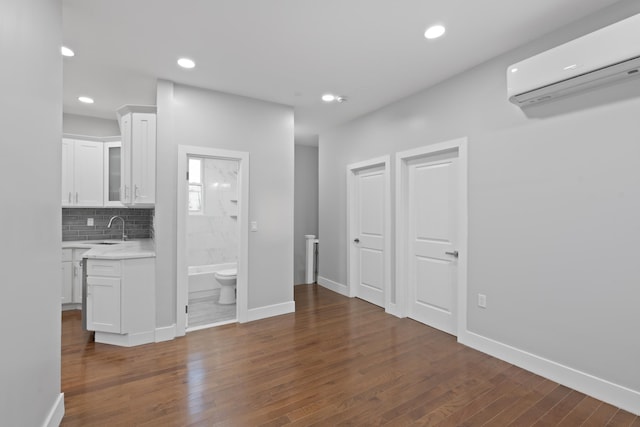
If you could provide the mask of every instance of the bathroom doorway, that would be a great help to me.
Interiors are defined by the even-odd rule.
[[[180,145],[178,174],[179,178],[178,189],[177,259],[178,265],[177,308],[177,335],[183,335],[187,332],[240,321],[246,318],[247,304],[247,253],[248,153]]]

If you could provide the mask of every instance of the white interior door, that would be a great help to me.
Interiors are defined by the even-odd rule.
[[[352,221],[352,249],[351,264],[352,279],[355,284],[355,296],[381,307],[385,307],[385,203],[386,173],[384,164],[356,171],[353,182]]]
[[[406,188],[404,193],[407,197],[407,240],[407,272],[406,277],[408,281],[408,316],[428,325],[452,334],[456,334],[457,298],[457,211],[458,189],[457,152],[422,157],[407,162]]]

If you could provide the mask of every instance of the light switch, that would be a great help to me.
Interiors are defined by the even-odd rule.
[[[487,298],[485,294],[478,294],[478,306],[481,308],[486,308],[487,306]]]
[[[258,231],[258,226],[257,221],[251,221],[250,226],[251,231],[254,232]]]
[[[87,218],[87,226],[94,226],[94,219],[92,218]]]

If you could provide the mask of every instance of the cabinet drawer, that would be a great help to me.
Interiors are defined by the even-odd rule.
[[[62,261],[72,261],[72,249],[62,249]]]
[[[104,276],[119,277],[121,274],[121,260],[101,260],[89,259],[87,267],[87,276]]]

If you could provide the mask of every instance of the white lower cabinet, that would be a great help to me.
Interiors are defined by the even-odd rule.
[[[81,308],[82,298],[82,256],[88,249],[73,249],[70,248],[62,250],[62,264],[61,268],[62,276],[61,302],[63,310],[77,309]]]
[[[121,333],[121,280],[117,277],[97,277],[89,276],[87,279],[87,329],[89,330],[116,333]]]
[[[65,255],[63,250],[63,260],[61,266],[61,272],[62,276],[61,283],[61,304],[66,304],[72,302],[73,276],[73,264],[71,260],[71,255],[69,252],[69,260],[65,262],[64,257]],[[70,252],[72,250],[67,250]]]
[[[149,343],[155,341],[155,258],[138,258],[117,260],[87,259],[87,298],[86,311],[87,329],[95,332],[95,341],[101,343],[124,346],[132,346]]]
[[[80,305],[82,302],[82,272],[83,274],[82,260],[83,254],[89,249],[73,249],[73,255],[72,274],[73,278],[72,283],[72,303]]]

